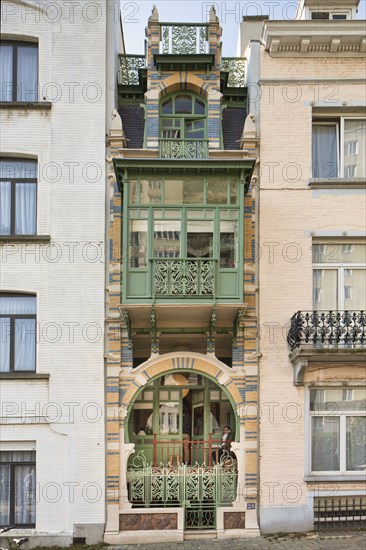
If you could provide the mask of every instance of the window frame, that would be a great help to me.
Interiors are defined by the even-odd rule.
[[[312,116],[312,140],[313,138],[313,130],[314,126],[326,126],[335,125],[336,129],[337,149],[337,174],[335,177],[331,176],[321,177],[323,178],[314,177],[314,159],[312,159],[312,178],[314,181],[326,179],[355,179],[353,178],[345,178],[345,164],[344,160],[345,152],[345,122],[348,120],[366,120],[366,116],[356,115],[354,116],[343,115],[332,117]],[[359,146],[357,142],[356,147],[356,151],[355,155],[358,155]],[[356,142],[353,139],[351,143]],[[357,170],[357,164],[356,166],[356,172]],[[359,176],[362,178],[365,176]]]
[[[18,450],[13,450],[11,451],[0,451],[1,452],[33,452],[34,456],[33,460],[27,461],[12,461],[4,462],[0,461],[0,465],[6,466],[10,466],[10,507],[9,524],[19,529],[30,528],[35,528],[36,523],[22,524],[16,524],[15,521],[15,468],[18,466],[34,466],[35,476],[37,476],[36,465],[36,451]],[[36,499],[34,495],[34,504],[36,507]],[[0,527],[6,527],[9,525],[3,525],[2,526],[0,522]]]
[[[21,103],[25,101],[21,100],[18,100],[17,96],[18,92],[18,76],[17,72],[18,66],[18,48],[23,46],[35,48],[37,49],[37,63],[36,86],[36,98],[29,101],[25,100],[26,103],[38,102],[39,98],[39,46],[38,41],[26,41],[18,40],[12,39],[14,40],[1,40],[1,45],[8,46],[12,46],[12,59],[13,63],[12,72],[12,98],[9,100],[1,100],[5,103]]]
[[[306,464],[307,475],[316,477],[325,476],[330,478],[340,476],[364,477],[366,470],[347,470],[347,417],[366,417],[366,410],[319,410],[310,411],[311,402],[310,395],[311,390],[321,391],[332,390],[351,390],[362,389],[366,391],[366,387],[356,385],[344,387],[337,385],[308,386],[306,393],[306,406],[307,414],[306,427],[307,435],[306,439],[307,443]],[[312,418],[321,417],[339,418],[339,470],[312,470],[313,426]]]
[[[10,330],[9,334],[10,338],[9,359],[9,371],[1,371],[1,374],[28,374],[37,372],[37,337],[36,333],[37,329],[37,313],[33,314],[14,314],[0,313],[0,319],[5,318],[10,318]],[[15,323],[17,319],[34,319],[35,323],[35,332],[34,336],[35,342],[34,369],[22,370],[15,369],[15,337],[16,333],[15,328]],[[33,293],[22,293],[0,292],[0,297],[30,297],[35,298],[36,304],[36,313],[37,311],[37,295]]]
[[[207,101],[201,96],[187,90],[180,90],[178,91],[163,97],[160,102],[159,109],[159,139],[168,140],[200,141],[207,140]],[[193,122],[203,120],[204,124],[203,130],[204,136],[203,138],[186,137],[186,122],[192,121]],[[175,113],[175,107],[176,97],[184,96],[190,96],[192,100],[192,106],[191,113]],[[179,128],[172,125],[171,131],[179,130],[180,134],[180,138],[171,137],[171,138],[163,136],[163,120],[179,120],[180,123]],[[194,114],[194,108],[196,100],[201,101],[205,107],[205,112],[202,114]],[[163,104],[170,99],[172,100],[172,113],[163,113]]]
[[[310,10],[310,20],[315,21],[320,21],[341,20],[347,20],[351,19],[351,11],[346,9],[338,12],[331,11],[326,9],[323,10],[319,8],[320,9],[314,10]],[[328,14],[328,18],[313,17],[314,14]],[[345,17],[335,17],[333,16],[347,16]]]
[[[38,162],[36,159],[32,159],[19,157],[0,157],[0,162],[7,162],[11,163],[16,162],[31,162],[35,164],[36,178],[24,178],[0,177],[0,182],[9,182],[11,186],[10,207],[10,232],[5,234],[0,233],[0,235],[7,236],[36,236],[38,232],[37,224],[38,220]],[[28,234],[16,233],[15,229],[17,208],[16,210],[16,188],[17,184],[36,184],[35,211],[35,233]]]

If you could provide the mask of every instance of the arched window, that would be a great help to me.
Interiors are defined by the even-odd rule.
[[[195,94],[187,92],[179,92],[161,100],[161,137],[164,139],[186,139],[201,140],[206,138],[206,125],[207,118],[205,101],[200,97]]]

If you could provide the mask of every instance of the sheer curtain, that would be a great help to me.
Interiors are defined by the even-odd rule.
[[[14,367],[15,371],[31,371],[35,370],[35,356],[36,334],[36,323],[35,319],[15,319],[15,348]]]
[[[13,47],[9,45],[1,45],[0,48],[0,101],[12,101],[13,75]]]
[[[11,227],[11,182],[0,181],[0,235],[9,235]]]
[[[16,183],[16,211],[15,230],[16,234],[31,235],[36,234],[36,184],[30,183]]]
[[[10,470],[10,465],[0,464],[0,525],[10,525],[10,481],[11,477]]]
[[[8,318],[0,317],[0,372],[9,372],[10,368],[10,319]]]
[[[15,370],[35,370],[36,342],[36,320],[33,318],[15,318],[15,328],[14,335],[10,334],[10,318],[5,315],[36,315],[36,298],[33,296],[0,296],[0,371],[5,372],[9,371],[10,367],[10,346],[11,338],[14,337],[14,366]]]
[[[313,178],[338,178],[337,139],[337,126],[334,124],[327,125],[313,124],[312,151],[312,162]]]
[[[339,417],[331,417],[324,416],[322,417],[312,417],[312,471],[338,471],[340,468],[340,438]]]
[[[347,454],[346,467],[347,471],[364,470],[366,469],[366,447],[365,443],[366,439],[366,418],[361,416],[356,417],[347,417],[346,433],[347,449]]]
[[[30,46],[18,46],[17,81],[17,100],[30,102],[33,101],[37,101],[38,97],[37,83],[38,65],[38,48]]]
[[[15,524],[19,525],[24,524],[35,524],[35,485],[36,481],[35,476],[35,465],[20,465],[15,467]]]

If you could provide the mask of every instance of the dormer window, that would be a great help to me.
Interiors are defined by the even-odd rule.
[[[162,101],[161,108],[161,138],[165,139],[186,140],[202,140],[206,138],[206,105],[203,99],[193,94],[183,93],[178,93]]]

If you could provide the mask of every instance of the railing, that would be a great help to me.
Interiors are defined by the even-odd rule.
[[[342,497],[323,497],[314,497],[314,527],[319,530],[329,528],[331,529],[362,528],[366,527],[366,497],[350,496]]]
[[[303,312],[299,311],[291,318],[291,325],[288,333],[287,340],[289,345],[292,350],[302,345],[309,345],[315,347],[323,347],[328,346],[348,348],[349,347],[361,347],[365,346],[366,340],[366,313],[363,311],[313,311]]]
[[[228,73],[227,87],[245,87],[245,78],[246,60],[239,58],[233,58],[222,58],[221,65],[221,71]]]
[[[119,62],[120,64],[118,72],[118,85],[129,85],[136,86],[141,84],[139,70],[145,68],[146,64],[145,56],[137,55],[131,55],[119,54]]]
[[[165,54],[185,55],[204,54],[209,53],[208,30],[208,24],[192,24],[186,23],[178,24],[160,23],[161,34],[160,49],[160,53]]]
[[[195,140],[173,139],[159,139],[160,147],[160,157],[166,159],[206,159],[208,156],[208,140]]]
[[[220,451],[220,444],[221,440],[216,440],[212,439],[212,434],[209,434],[208,440],[193,440],[189,439],[177,440],[159,440],[154,433],[153,444],[153,466],[157,467],[159,463],[168,464],[171,466],[180,466],[182,463],[194,465],[201,465],[205,464],[209,467],[220,462],[223,455]],[[231,454],[227,453],[224,457],[229,460],[233,460]]]
[[[153,259],[153,271],[152,292],[155,297],[168,296],[181,296],[185,295],[198,296],[211,296],[215,294],[215,260],[211,259]]]

